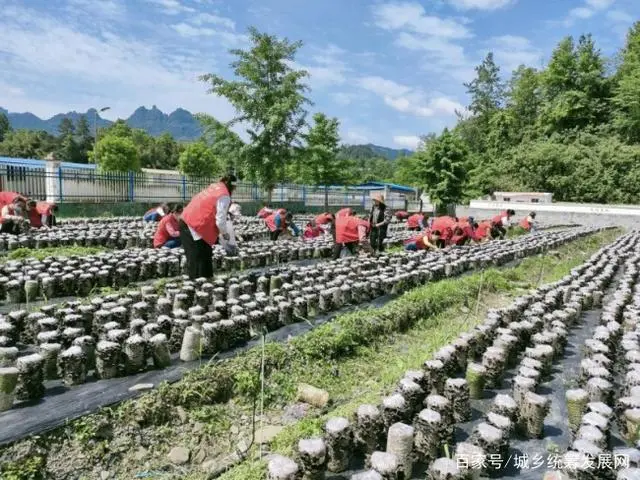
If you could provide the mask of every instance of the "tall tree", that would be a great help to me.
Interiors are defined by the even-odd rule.
[[[520,141],[528,133],[532,130],[537,120],[542,102],[542,97],[540,75],[536,69],[521,65],[514,71],[511,79],[507,95],[507,107],[512,113],[515,129],[511,134]]]
[[[227,98],[240,114],[230,123],[246,122],[250,127],[246,130],[251,142],[245,147],[245,158],[250,178],[258,181],[271,192],[280,177],[284,172],[284,168],[291,155],[291,147],[298,144],[306,116],[305,106],[311,102],[304,96],[308,88],[302,81],[309,75],[306,71],[292,69],[291,64],[295,59],[295,55],[302,44],[259,32],[254,28],[249,28],[251,47],[248,51],[236,49],[229,52],[237,58],[231,65],[238,80],[227,80],[215,74],[203,75],[200,79],[210,84],[209,92]]]
[[[97,162],[99,169],[104,172],[120,172],[139,171],[141,166],[137,148],[132,139],[130,138],[113,135],[105,135],[99,139],[96,148]],[[94,152],[90,152],[90,157],[94,162],[96,161],[93,157]]]
[[[210,145],[211,150],[218,160],[219,166],[226,172],[233,172],[240,178],[245,178],[247,167],[244,156],[244,143],[238,135],[230,129],[228,125],[219,121],[210,115],[203,114],[199,114],[195,116],[200,123],[203,131],[203,140]]]
[[[616,77],[616,83],[613,94],[612,101],[614,109],[613,116],[613,126],[627,142],[640,143],[640,21],[635,23],[628,33],[625,45],[621,53],[621,62]]]
[[[4,139],[6,135],[11,129],[10,123],[7,116],[2,112],[0,112],[0,141],[1,143]]]
[[[488,121],[492,114],[496,112],[504,104],[504,85],[500,77],[500,70],[494,60],[493,52],[489,52],[480,65],[475,68],[476,74],[476,78],[469,83],[464,84],[471,98],[471,102],[469,106],[469,110],[472,114]]]
[[[344,161],[339,161],[337,157],[340,145],[339,122],[337,118],[329,118],[323,113],[316,113],[313,117],[314,123],[303,137],[306,143],[301,157],[300,180],[306,184],[327,186],[345,183],[348,179],[348,174]],[[325,189],[324,209],[328,208],[328,190]]]
[[[171,134],[166,132],[155,139],[156,160],[150,168],[167,169],[176,169],[178,165],[179,149],[177,143]]]
[[[88,152],[93,149],[94,140],[90,128],[89,124],[85,115],[81,115],[78,119],[75,126],[75,136],[79,151],[79,159],[80,163],[88,163]]]
[[[196,142],[188,145],[180,155],[179,160],[179,169],[181,173],[193,178],[209,178],[220,172],[215,156],[206,143],[202,142]]]
[[[71,136],[75,134],[75,127],[72,120],[70,118],[64,117],[60,122],[58,126],[58,132],[59,136],[64,137],[71,135]]]
[[[468,151],[462,140],[446,128],[437,140],[430,142],[426,149],[415,154],[418,167],[417,173],[438,212],[446,211],[447,205],[458,204],[463,198],[463,188],[467,175],[465,164],[467,159]]]
[[[36,131],[19,129],[7,132],[3,141],[4,142],[0,142],[0,156],[5,156],[19,158],[25,158],[40,159],[55,151],[57,141],[55,137],[44,131]]]

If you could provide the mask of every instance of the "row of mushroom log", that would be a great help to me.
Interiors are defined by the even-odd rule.
[[[489,311],[485,320],[471,331],[461,334],[454,342],[442,348],[418,370],[406,372],[391,395],[384,397],[378,405],[360,405],[352,418],[337,417],[326,420],[323,437],[299,440],[297,456],[291,458],[275,455],[269,456],[267,478],[271,480],[322,480],[327,473],[349,475],[352,480],[405,480],[425,477],[415,474],[426,470],[427,478],[434,480],[476,479],[486,475],[499,478],[501,470],[510,457],[510,438],[535,439],[544,437],[544,423],[552,399],[538,391],[541,384],[554,374],[553,367],[561,359],[571,331],[581,323],[583,312],[601,307],[604,293],[622,268],[624,275],[610,302],[604,307],[601,323],[585,346],[587,356],[582,364],[581,389],[568,391],[569,423],[574,433],[572,442],[561,458],[561,471],[545,473],[545,478],[594,479],[637,479],[640,456],[636,446],[640,429],[640,376],[635,363],[640,356],[640,329],[638,325],[640,290],[635,288],[640,258],[640,234],[629,234],[597,252],[591,259],[557,282],[542,286],[504,308]],[[580,462],[607,452],[610,431],[616,418],[632,447],[612,451],[613,459],[625,454],[630,464],[613,464],[608,468]],[[481,419],[471,422],[472,402],[486,397],[486,392],[503,387],[507,371],[513,371],[510,394],[497,394],[489,401]],[[474,425],[469,436],[463,439],[454,428],[463,424]],[[615,377],[624,379],[615,402]],[[586,469],[575,465],[591,465]]]

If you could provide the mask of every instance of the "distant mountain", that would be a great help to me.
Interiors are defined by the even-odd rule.
[[[342,145],[339,155],[344,158],[349,158],[359,160],[365,159],[382,158],[390,160],[394,160],[400,157],[411,155],[413,152],[406,149],[396,149],[370,144],[364,145]]]
[[[133,128],[143,129],[153,136],[158,136],[165,132],[169,133],[178,140],[195,140],[201,136],[201,128],[199,123],[191,113],[186,110],[180,108],[168,115],[159,110],[155,105],[150,109],[141,106],[125,121]],[[31,113],[11,113],[0,107],[0,112],[6,114],[13,129],[44,130],[51,134],[57,135],[60,122],[63,118],[69,118],[75,123],[81,115],[85,115],[92,131],[94,127],[94,122],[97,122],[98,127],[106,127],[113,122],[96,115],[96,109],[90,109],[86,113],[72,112],[58,114],[48,119],[44,120]]]

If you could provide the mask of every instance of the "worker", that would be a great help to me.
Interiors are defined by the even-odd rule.
[[[163,217],[158,224],[153,240],[153,248],[176,248],[181,246],[180,237],[180,224],[179,224],[183,210],[183,205],[175,205],[169,214]]]
[[[166,215],[171,211],[169,207],[165,202],[159,206],[152,208],[144,214],[143,219],[146,222],[155,222],[159,221]]]
[[[319,226],[327,225],[327,224],[331,223],[332,219],[334,218],[333,214],[328,212],[324,212],[316,216],[314,220],[316,225]]]
[[[441,232],[437,230],[432,231],[426,230],[419,235],[408,240],[404,242],[405,250],[409,251],[428,250],[435,250],[439,248],[438,244],[440,239]]]
[[[352,254],[356,254],[356,248],[359,246],[369,249],[370,247],[367,241],[367,235],[369,230],[370,224],[366,221],[357,217],[352,209],[349,209],[349,215],[336,216],[335,223],[335,240],[333,256],[334,260],[339,258],[344,247]]]
[[[408,230],[413,231],[417,231],[424,230],[427,226],[427,220],[424,214],[420,213],[416,213],[408,217],[407,224]]]
[[[213,276],[213,256],[212,247],[218,240],[219,236],[228,242],[225,247],[225,254],[232,256],[237,254],[237,245],[230,242],[231,236],[229,229],[234,227],[228,221],[228,212],[231,202],[231,196],[235,188],[237,179],[232,173],[221,178],[219,182],[211,185],[196,195],[183,210],[179,223],[181,243],[184,249],[187,261],[187,269],[189,278],[193,280],[199,278],[209,278]]]
[[[27,207],[27,219],[29,220],[31,228],[42,228],[43,226],[42,217],[37,208],[37,202],[34,200],[30,200],[26,203]]]
[[[534,212],[530,212],[527,216],[522,219],[519,224],[522,228],[528,231],[535,231],[536,227],[536,221],[535,223],[536,213]]]
[[[345,207],[336,212],[335,218],[351,216],[354,212],[353,209],[349,207]]]
[[[267,217],[273,213],[273,209],[272,209],[265,203],[262,208],[258,211],[257,216],[262,219],[266,219]]]
[[[447,245],[449,245],[453,236],[454,229],[458,221],[457,218],[449,216],[441,216],[433,219],[429,227],[430,230],[440,232],[439,238],[437,239],[438,247],[443,248]]]
[[[384,241],[386,237],[388,227],[391,222],[392,216],[391,210],[387,208],[382,195],[378,194],[373,197],[373,204],[369,215],[370,233],[370,243],[373,250],[377,252],[382,252],[384,249]]]
[[[235,231],[235,223],[239,220],[242,215],[241,207],[239,203],[232,201],[229,207],[228,212],[228,226],[227,230],[229,234],[229,240],[219,237],[219,241],[222,247],[226,250],[231,245],[237,245],[242,239]]]
[[[504,211],[492,218],[491,222],[492,226],[491,236],[495,238],[505,239],[507,233],[507,229],[511,224],[511,217],[515,215],[515,210],[509,209]]]
[[[24,225],[29,221],[25,219],[26,209],[26,202],[24,198],[18,195],[12,198],[11,202],[3,206],[0,210],[0,233],[19,234]]]
[[[18,196],[26,201],[25,197],[16,192],[15,192],[4,191],[0,192],[0,209],[6,205],[11,205]]]
[[[58,210],[58,206],[54,203],[42,201],[38,201],[36,204],[36,208],[38,213],[41,217],[41,221],[43,225],[50,228],[56,226],[56,220],[55,215]]]
[[[404,210],[400,210],[395,213],[395,216],[399,221],[403,221],[409,218],[409,214],[408,212]]]
[[[315,221],[310,221],[312,222],[308,222],[303,233],[303,239],[308,240],[319,237],[325,232],[321,227],[317,225]]]
[[[491,221],[484,220],[474,225],[474,231],[473,240],[477,243],[482,243],[492,239],[491,233],[492,225]]]
[[[458,222],[454,225],[453,229],[453,233],[449,241],[450,245],[462,246],[474,239],[474,221],[473,217],[464,217],[464,220],[458,219]]]
[[[278,209],[272,213],[265,219],[265,223],[270,231],[270,239],[273,241],[277,241],[281,233],[287,230],[291,229],[296,237],[300,235],[300,231],[297,226],[293,222],[293,215],[285,209]]]

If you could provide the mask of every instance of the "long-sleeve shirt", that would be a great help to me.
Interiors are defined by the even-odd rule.
[[[1,209],[0,213],[0,217],[12,220],[20,220],[24,218],[22,216],[17,214],[10,206],[11,205],[6,205]]]
[[[279,213],[275,215],[274,219],[275,225],[277,229],[281,229],[282,225],[282,219],[280,214]],[[287,227],[289,227],[293,230],[295,235],[298,236],[300,232],[299,228],[293,223],[287,225]]]
[[[374,206],[371,212],[370,218],[371,226],[372,228],[376,228],[378,223],[378,217],[379,219],[381,209],[377,206]],[[383,218],[381,227],[388,226],[391,222],[393,215],[391,209],[385,208],[383,212]]]
[[[230,196],[222,196],[218,198],[216,206],[216,216],[215,220],[217,228],[218,228],[220,237],[224,234],[229,234],[228,230],[229,226],[228,218],[228,209],[231,203],[231,199]],[[202,237],[195,232],[190,226],[189,229],[195,241],[200,240]],[[231,229],[233,226],[231,223]]]

